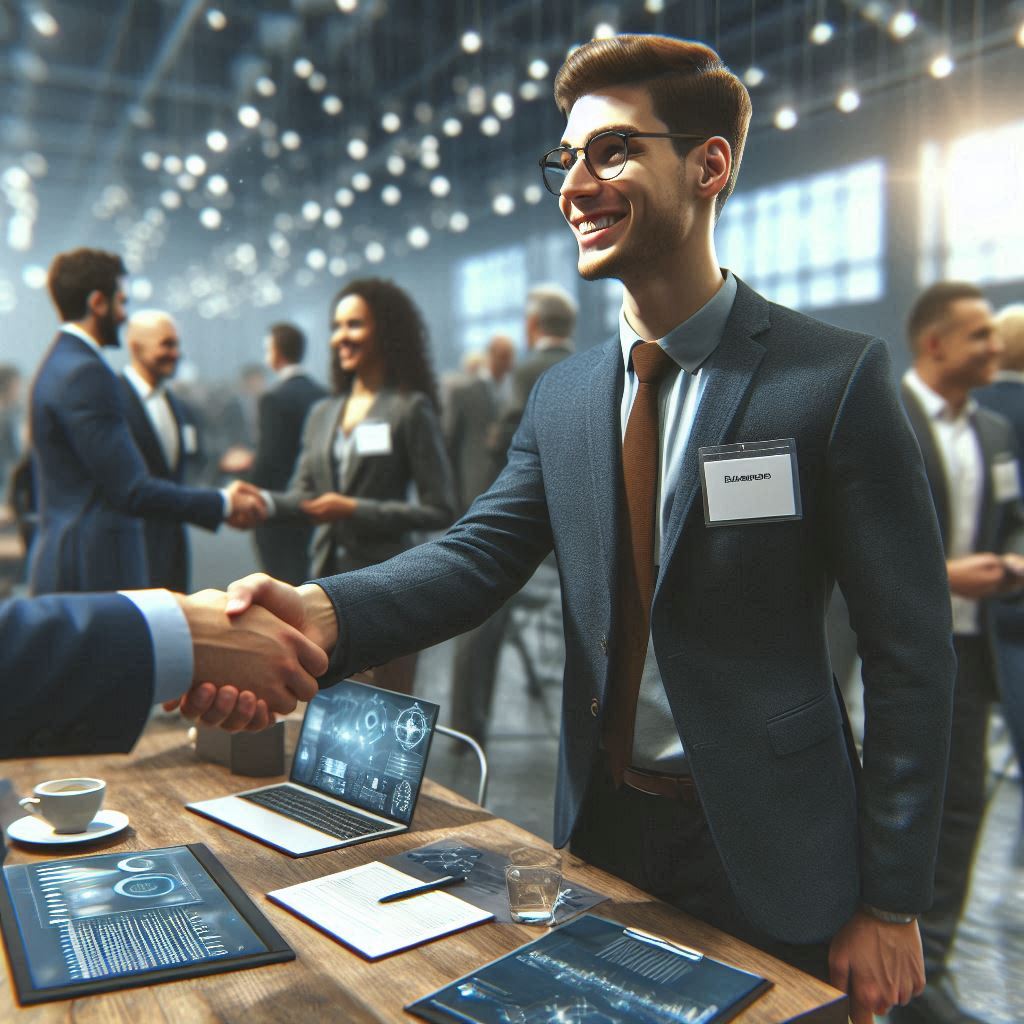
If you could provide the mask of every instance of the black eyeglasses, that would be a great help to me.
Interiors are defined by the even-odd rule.
[[[564,179],[576,164],[581,152],[587,169],[594,178],[606,181],[619,176],[629,160],[629,140],[636,138],[689,139],[704,141],[708,136],[679,133],[663,133],[611,130],[596,134],[582,147],[563,146],[550,150],[539,161],[545,186],[552,195],[559,196]]]

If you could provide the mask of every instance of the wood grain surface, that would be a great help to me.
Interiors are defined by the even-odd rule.
[[[276,780],[254,780],[231,775],[226,768],[198,760],[187,739],[185,724],[179,718],[155,717],[131,755],[7,761],[0,769],[21,796],[43,779],[85,775],[105,778],[108,784],[105,807],[127,813],[131,824],[125,833],[90,846],[67,849],[10,845],[6,863],[27,863],[65,856],[138,850],[196,842],[205,842],[296,952],[295,962],[21,1008],[6,970],[0,980],[0,1021],[22,1024],[127,1024],[223,1022],[412,1022],[402,1006],[539,936],[539,930],[525,925],[489,923],[371,963],[267,900],[264,893],[450,837],[502,852],[525,844],[544,845],[544,841],[427,779],[409,833],[296,860],[186,810],[184,803],[234,792]],[[565,876],[612,897],[594,909],[600,915],[662,935],[769,978],[775,985],[734,1020],[743,1024],[768,1024],[795,1019],[845,1024],[847,998],[825,984],[651,898],[639,890],[566,854]],[[289,722],[288,762],[299,723]]]

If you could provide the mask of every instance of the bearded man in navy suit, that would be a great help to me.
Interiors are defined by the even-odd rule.
[[[243,581],[234,589],[290,618],[332,652],[332,674],[366,668],[476,626],[523,584],[553,547],[561,576],[566,644],[554,840],[659,897],[847,989],[855,1024],[908,999],[925,984],[917,916],[929,905],[946,762],[954,665],[943,553],[919,450],[901,409],[885,341],[834,328],[766,300],[718,265],[713,235],[716,216],[735,182],[751,113],[747,91],[711,49],[660,36],[615,36],[573,50],[555,80],[555,99],[568,121],[560,144],[541,159],[544,178],[577,242],[582,277],[620,279],[625,295],[617,337],[559,362],[535,383],[500,477],[445,536],[369,569],[320,580],[295,591],[265,577]],[[867,725],[862,765],[850,740],[826,645],[825,610],[837,579],[847,600],[862,656]],[[632,415],[638,410],[657,436],[637,455]],[[652,584],[648,619],[638,616],[641,571]],[[644,500],[637,470],[657,477]],[[661,365],[660,383],[647,377],[651,361]]]
[[[125,319],[125,267],[118,255],[88,248],[57,255],[48,272],[50,294],[64,322],[43,360],[32,387],[30,419],[33,469],[39,504],[39,526],[30,556],[30,583],[34,594],[140,588],[150,584],[143,519],[153,518],[173,522],[191,522],[214,530],[225,520],[235,527],[250,527],[265,516],[265,504],[256,487],[238,481],[222,491],[186,487],[151,476],[128,427],[117,377],[104,361],[101,349],[119,345],[119,329]]]

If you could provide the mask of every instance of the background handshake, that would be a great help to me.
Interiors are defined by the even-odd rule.
[[[230,503],[230,510],[226,520],[229,525],[237,529],[250,529],[266,521],[268,514],[268,507],[260,489],[247,481],[235,480],[224,489]]]
[[[181,698],[163,705],[168,711],[179,705],[184,716],[232,731],[263,729],[274,722],[276,714],[289,714],[300,701],[309,701],[318,691],[317,678],[325,674],[339,634],[334,608],[324,591],[314,583],[295,587],[258,572],[231,584],[225,592],[207,590],[188,596],[176,595],[191,632],[193,652],[193,686]]]

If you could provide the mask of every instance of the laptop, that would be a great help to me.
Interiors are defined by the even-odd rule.
[[[301,857],[408,831],[420,790],[439,707],[430,702],[347,679],[320,692],[308,703],[293,760],[289,781],[228,796],[186,804],[187,808],[291,855]]]

